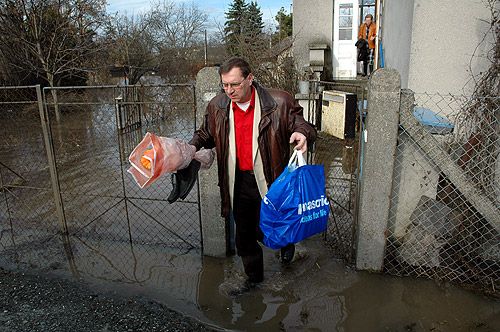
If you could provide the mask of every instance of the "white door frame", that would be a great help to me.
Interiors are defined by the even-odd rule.
[[[333,54],[332,58],[333,76],[335,78],[356,78],[357,70],[356,71],[357,55],[357,50],[355,44],[357,39],[359,24],[358,20],[359,0],[335,0],[334,3],[333,36]]]

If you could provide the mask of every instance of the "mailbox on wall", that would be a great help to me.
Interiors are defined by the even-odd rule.
[[[332,90],[327,91],[323,91],[322,106],[322,113],[321,130],[335,137],[342,139],[350,139],[355,137],[356,110],[357,104],[357,98],[356,94]]]

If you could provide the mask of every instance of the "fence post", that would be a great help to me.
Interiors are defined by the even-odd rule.
[[[37,85],[36,88],[38,104],[42,128],[44,140],[51,180],[51,184],[53,192],[56,209],[57,216],[62,229],[63,233],[68,234],[67,226],[64,213],[62,201],[60,193],[60,187],[58,179],[55,159],[55,155],[52,143],[49,120],[47,111],[44,107],[42,94],[40,85]]]
[[[117,124],[117,128],[118,132],[121,132],[125,127],[125,125],[123,125],[123,111],[122,104],[123,98],[120,94],[120,96],[114,98],[115,102],[115,111]]]
[[[365,139],[364,155],[362,155],[362,176],[360,186],[360,195],[357,242],[356,268],[364,270],[380,271],[382,267],[386,240],[386,232],[389,214],[395,156],[398,134],[400,99],[400,75],[395,69],[379,69],[371,76],[368,87],[368,114],[366,122],[366,131],[361,139]]]
[[[51,181],[51,185],[53,192],[56,211],[61,230],[63,244],[65,253],[68,259],[69,267],[73,275],[77,276],[78,274],[69,238],[69,234],[65,217],[61,194],[60,191],[60,185],[56,165],[55,154],[53,146],[53,141],[51,133],[50,124],[47,110],[44,106],[44,102],[42,92],[40,85],[36,85],[37,98],[39,111],[44,140],[45,150],[46,150]],[[59,118],[55,119],[59,122]]]
[[[209,256],[220,257],[224,257],[230,249],[230,222],[221,217],[221,205],[220,194],[218,184],[218,170],[216,162],[210,168],[199,173],[200,206],[201,212],[201,222],[203,249],[203,254]],[[197,73],[195,92],[196,96],[196,107],[197,111],[196,118],[196,122],[198,126],[203,123],[205,110],[208,103],[220,90],[220,78],[216,67],[205,67]]]

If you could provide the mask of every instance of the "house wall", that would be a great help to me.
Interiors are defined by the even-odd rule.
[[[411,55],[409,63],[409,72],[408,87],[416,92],[424,92],[446,94],[471,94],[473,86],[470,69],[476,75],[488,68],[489,62],[486,57],[486,53],[494,39],[491,33],[484,43],[480,43],[489,27],[490,12],[482,0],[414,0],[413,32],[411,38]],[[388,0],[394,7],[398,0]],[[384,41],[384,45],[388,46],[388,41]]]
[[[384,49],[385,65],[400,71],[402,88],[409,88],[416,92],[464,94],[468,95],[472,93],[474,83],[471,77],[487,69],[490,63],[486,55],[493,41],[491,32],[483,42],[483,39],[489,28],[490,12],[483,0],[384,0],[381,35]],[[331,67],[331,56],[333,29],[333,0],[293,0],[293,29],[294,41],[293,54],[299,71],[309,63],[309,45],[315,43],[326,43],[329,47],[327,63]]]
[[[327,44],[329,48],[325,62],[329,67],[329,72],[331,72],[331,56],[333,29],[333,0],[293,0],[293,35],[295,39],[293,47],[293,55],[295,59],[298,71],[309,64],[309,44]]]
[[[410,50],[411,50],[412,31],[414,0],[384,0],[382,29],[380,33],[383,43],[385,67],[396,69],[400,74],[402,88],[408,88]]]

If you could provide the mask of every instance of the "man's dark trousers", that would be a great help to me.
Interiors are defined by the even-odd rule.
[[[263,250],[257,241],[262,241],[263,235],[259,225],[261,197],[257,185],[253,171],[241,171],[237,169],[235,178],[233,208],[233,212],[236,225],[236,233],[235,242],[238,256],[241,256],[245,272],[248,277],[248,281],[257,283],[263,281]]]

